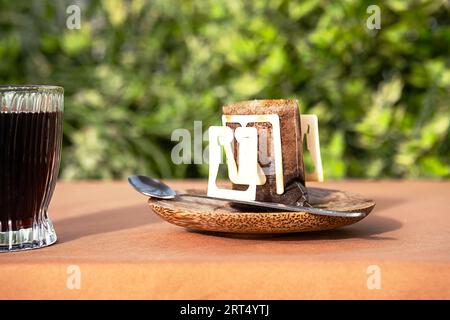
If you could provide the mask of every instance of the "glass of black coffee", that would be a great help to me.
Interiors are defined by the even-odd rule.
[[[55,86],[41,86],[30,85],[26,86],[0,86],[0,252],[23,250],[43,247],[53,244],[57,238],[51,221],[48,216],[48,208],[56,183],[60,162],[63,121],[63,88]]]

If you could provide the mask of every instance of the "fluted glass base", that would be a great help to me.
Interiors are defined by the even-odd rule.
[[[50,219],[43,219],[43,221],[39,224],[37,224],[31,228],[21,229],[16,231],[12,231],[0,232],[0,252],[6,252],[26,250],[40,248],[51,245],[56,242],[57,238],[53,225]]]

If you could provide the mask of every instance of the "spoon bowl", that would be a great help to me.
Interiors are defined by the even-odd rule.
[[[131,186],[136,190],[141,193],[147,196],[152,198],[163,199],[172,199],[176,197],[176,192],[171,188],[165,184],[161,181],[147,176],[139,175],[128,176],[128,181]]]

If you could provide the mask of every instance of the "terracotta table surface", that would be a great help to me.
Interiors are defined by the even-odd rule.
[[[368,299],[450,298],[450,182],[416,181],[343,181],[325,183],[320,186],[362,193],[378,202],[376,208],[367,218],[354,225],[333,231],[262,237],[227,237],[191,232],[163,221],[148,209],[145,198],[135,192],[124,182],[62,182],[58,184],[50,211],[59,239],[56,245],[37,250],[0,254],[0,298],[53,299],[69,298],[136,299],[312,299],[357,298]],[[206,187],[206,181],[168,182],[178,188]]]

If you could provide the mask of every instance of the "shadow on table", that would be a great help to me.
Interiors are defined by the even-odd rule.
[[[135,205],[137,206],[132,206],[96,212],[84,215],[60,220],[54,222],[55,228],[58,234],[58,240],[60,243],[70,241],[87,236],[93,235],[128,229],[162,221],[158,216],[154,214],[144,205]]]
[[[389,217],[381,216],[377,215],[385,210],[396,206],[403,201],[397,198],[379,198],[375,199],[377,203],[371,214],[361,221],[353,225],[332,230],[317,231],[309,232],[281,234],[273,234],[269,235],[257,234],[240,234],[209,232],[197,232],[202,234],[207,235],[254,240],[255,239],[262,240],[285,241],[295,241],[300,240],[304,241],[313,240],[330,240],[353,239],[378,240],[397,240],[393,237],[383,236],[384,233],[396,230],[402,228],[402,224],[399,220]]]

